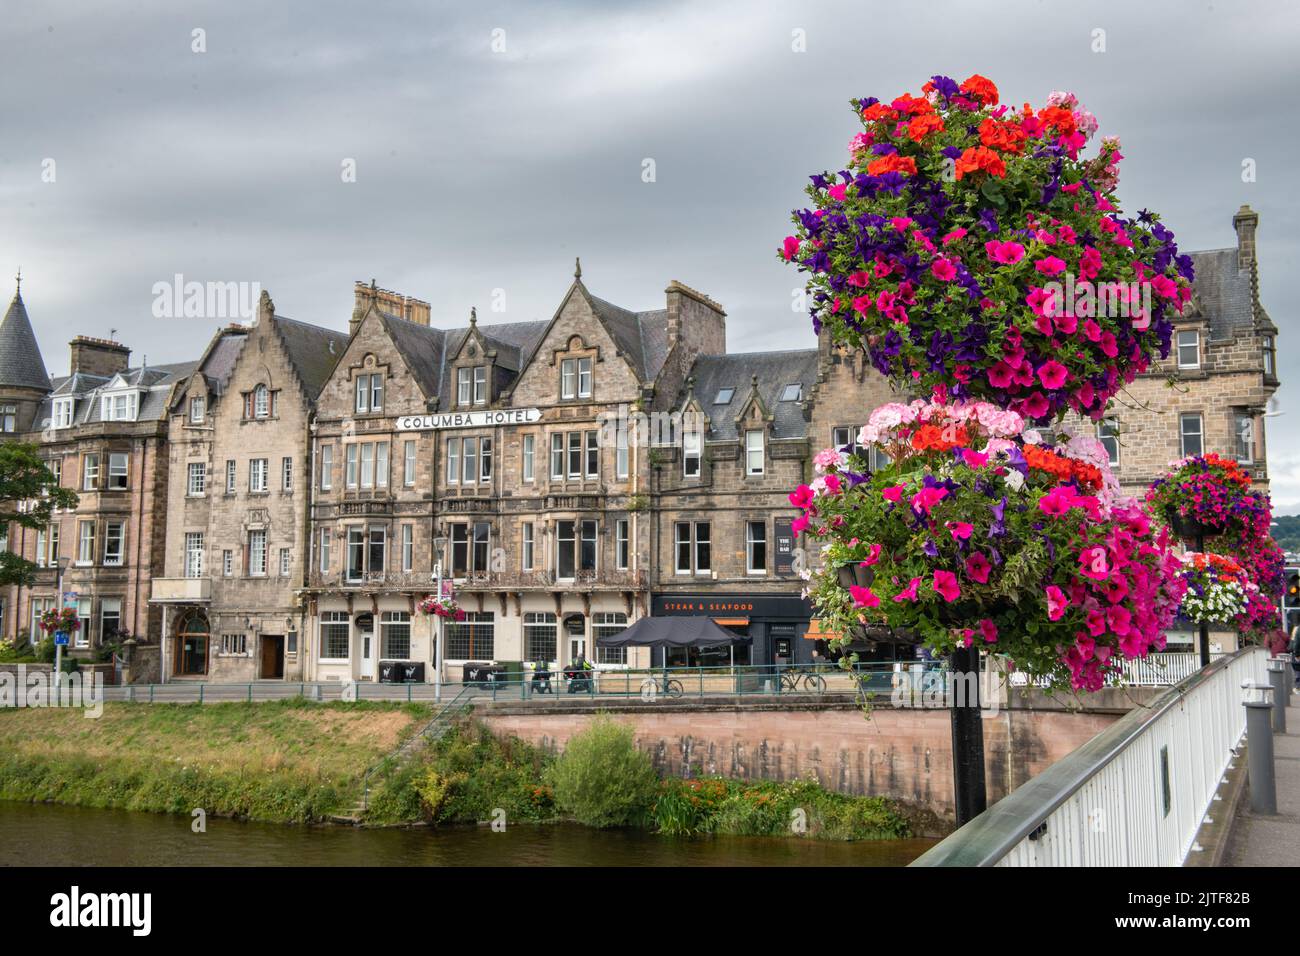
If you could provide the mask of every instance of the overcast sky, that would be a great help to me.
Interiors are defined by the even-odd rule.
[[[112,3],[6,4],[0,32],[0,276],[23,269],[23,294],[51,372],[67,372],[67,342],[74,334],[115,335],[152,364],[196,358],[218,321],[152,316],[153,285],[181,273],[186,280],[261,283],[283,315],[345,329],[357,278],[431,301],[434,324],[462,324],[475,304],[484,323],[549,318],[570,281],[577,254],[592,292],[632,309],[661,308],[665,282],[674,278],[707,292],[727,307],[732,351],[810,346],[811,328],[789,308],[797,274],[773,257],[809,173],[842,166],[847,140],[860,128],[846,103],[851,96],[914,94],[930,74],[992,77],[1008,102],[1041,102],[1052,89],[1073,90],[1123,144],[1121,199],[1159,211],[1187,251],[1233,245],[1232,214],[1244,201],[1260,212],[1259,251],[1263,299],[1280,331],[1281,417],[1268,420],[1269,456],[1278,513],[1300,512],[1300,354],[1293,308],[1298,286],[1296,173],[1300,16],[1289,2],[887,3],[829,0],[754,2],[276,3],[187,3],[153,0]],[[1246,158],[1256,162],[1257,182],[1241,181]],[[654,182],[643,182],[644,161],[653,160]],[[355,163],[355,182],[343,182],[346,161]]]

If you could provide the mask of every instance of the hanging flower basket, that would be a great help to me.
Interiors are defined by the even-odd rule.
[[[1271,501],[1266,493],[1252,490],[1252,478],[1237,462],[1212,454],[1185,458],[1173,464],[1170,472],[1153,482],[1146,496],[1153,513],[1162,516],[1182,539],[1194,542],[1198,531],[1211,540],[1215,552],[1232,558],[1242,567],[1248,587],[1245,608],[1232,623],[1250,637],[1265,636],[1276,624],[1283,583],[1285,555],[1269,534],[1272,520]]]
[[[81,623],[75,608],[68,607],[61,610],[57,609],[51,609],[43,612],[39,620],[40,629],[47,634],[53,634],[58,632],[73,633],[80,629]]]
[[[878,407],[858,435],[858,451],[827,449],[815,455],[816,478],[789,496],[801,513],[793,527],[821,542],[824,571],[809,573],[806,592],[828,630],[852,635],[857,628],[885,627],[912,633],[938,655],[977,644],[1009,658],[1018,670],[1057,686],[1097,690],[1122,658],[1137,658],[1164,647],[1164,629],[1173,621],[1186,586],[1165,529],[1157,529],[1131,499],[1121,497],[1104,448],[1093,437],[1064,438],[1050,445],[1017,414],[986,403],[915,402]],[[893,463],[873,474],[868,466],[872,449],[887,454]],[[859,580],[858,570],[871,571],[871,581]]]
[[[465,620],[466,615],[464,610],[457,606],[453,600],[446,598],[441,599],[429,594],[417,604],[417,608],[422,614],[436,616],[451,620],[460,621]]]
[[[1166,521],[1177,537],[1186,542],[1193,542],[1206,539],[1219,533],[1221,529],[1197,520],[1191,516],[1182,514],[1175,506],[1169,506],[1164,513]]]
[[[1258,592],[1258,588],[1248,579],[1245,569],[1231,557],[1211,553],[1189,552],[1182,557],[1184,568],[1179,574],[1188,585],[1179,609],[1179,616],[1192,623],[1229,623],[1247,612],[1251,592]]]
[[[903,94],[886,103],[872,96],[851,101],[863,129],[850,142],[842,167],[810,177],[811,208],[794,211],[795,232],[785,238],[778,255],[808,274],[807,291],[813,326],[846,347],[862,349],[873,366],[906,393],[987,400],[1037,423],[1060,418],[1070,410],[1100,418],[1110,398],[1170,349],[1174,317],[1190,299],[1193,267],[1159,217],[1145,210],[1124,217],[1115,190],[1121,156],[1118,138],[1104,138],[1096,155],[1084,157],[1098,122],[1071,93],[1053,92],[1040,110],[1000,105],[995,83],[977,74],[960,84],[938,74],[923,85],[920,97]]]

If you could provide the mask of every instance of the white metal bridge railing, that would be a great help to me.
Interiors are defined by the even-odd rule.
[[[1242,681],[1266,681],[1267,648],[1253,646],[1225,656],[1165,691],[1147,707],[1138,707],[1097,736],[1025,784],[915,860],[913,866],[1179,866],[1185,861],[1219,784],[1245,732],[1246,711],[1242,704]]]

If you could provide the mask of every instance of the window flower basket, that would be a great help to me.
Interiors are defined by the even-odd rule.
[[[465,620],[467,614],[454,601],[448,598],[438,598],[432,595],[428,595],[417,604],[417,610],[422,614],[440,617],[450,620],[459,621]]]
[[[1058,687],[1098,690],[1122,660],[1165,648],[1164,630],[1174,619],[1186,587],[1166,529],[1155,526],[1133,500],[1122,496],[1101,443],[1089,436],[1067,437],[1049,444],[1016,413],[985,403],[916,402],[880,406],[860,431],[854,453],[828,448],[814,456],[816,478],[789,496],[801,513],[793,526],[821,543],[823,570],[808,572],[806,593],[827,629],[848,635],[876,626],[913,634],[937,655],[976,644],[1010,659],[1015,668]],[[892,463],[874,473],[869,469],[872,451],[887,453]]]
[[[939,388],[943,399],[986,400],[1041,424],[1073,411],[1099,419],[1113,395],[1170,350],[1174,317],[1190,300],[1193,265],[1156,214],[1144,210],[1125,218],[1115,193],[1121,156],[1118,138],[1103,138],[1095,156],[1083,156],[1098,123],[1072,93],[1053,92],[1039,110],[999,105],[996,85],[978,74],[959,84],[938,74],[922,86],[920,97],[903,94],[886,103],[871,96],[851,101],[862,125],[838,171],[811,176],[811,207],[794,211],[795,232],[785,238],[778,254],[806,274],[809,309],[816,329],[826,328],[837,343],[864,351],[871,364],[905,392],[926,395]]]

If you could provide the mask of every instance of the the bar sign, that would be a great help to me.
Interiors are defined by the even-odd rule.
[[[792,521],[788,519],[776,519],[773,526],[776,547],[775,554],[775,570],[777,574],[793,574],[794,545],[794,536],[792,532]]]

